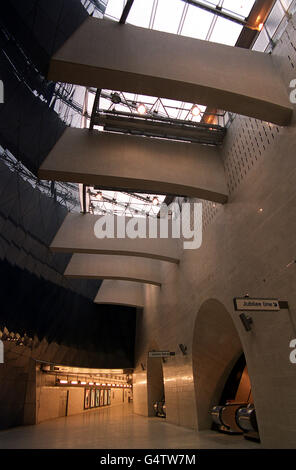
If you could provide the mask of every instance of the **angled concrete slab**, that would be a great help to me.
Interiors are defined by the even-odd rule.
[[[115,231],[115,238],[107,238],[97,239],[94,232],[95,224],[101,217],[88,214],[69,213],[63,222],[59,230],[53,240],[50,246],[51,250],[57,252],[103,254],[110,254],[130,256],[135,256],[156,259],[173,263],[178,263],[180,258],[180,245],[178,239],[168,238],[116,238],[116,228]],[[114,216],[115,224],[118,224],[119,217]],[[131,220],[127,217],[126,220]],[[159,225],[159,218],[157,222]]]
[[[146,258],[129,256],[109,255],[86,254],[74,253],[64,273],[65,276],[69,278],[107,279],[127,280],[136,282],[145,283],[161,286],[162,281],[161,272],[161,265],[162,261]]]
[[[94,300],[95,303],[104,304],[108,304],[123,305],[141,308],[145,307],[144,306],[144,299],[143,284],[134,282],[127,281],[111,280],[104,280]]]
[[[183,196],[195,197],[225,204],[227,200],[227,190],[222,160],[219,148],[211,146],[116,134],[72,128],[68,128],[59,140],[39,169],[39,177],[43,179],[82,183],[128,190],[139,190],[165,194],[173,194]]]
[[[137,27],[127,24],[123,26],[113,21],[89,17],[64,44],[52,58],[48,78],[51,80],[149,95],[207,105],[283,125],[288,125],[292,115],[292,106],[289,101],[287,86],[281,79],[277,65],[277,58],[264,53],[219,44]]]

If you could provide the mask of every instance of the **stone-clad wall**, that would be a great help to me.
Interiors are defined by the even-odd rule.
[[[207,204],[206,211],[207,221],[204,225],[203,244],[199,250],[185,250],[179,266],[166,265],[163,269],[164,282],[159,293],[153,286],[146,286],[146,306],[143,313],[139,315],[137,338],[137,365],[134,376],[134,392],[135,412],[147,415],[147,393],[146,378],[147,352],[156,342],[159,348],[176,351],[176,356],[169,359],[163,365],[168,421],[188,427],[203,429],[207,426],[198,416],[196,410],[208,406],[207,400],[196,405],[196,390],[207,385],[205,381],[194,384],[194,377],[198,377],[198,371],[193,369],[198,363],[202,368],[206,360],[197,345],[200,315],[209,299],[216,299],[217,303],[211,303],[208,330],[214,333],[208,335],[208,346],[213,352],[213,341],[217,342],[214,359],[211,363],[213,373],[222,378],[227,366],[225,359],[231,343],[236,341],[237,345],[233,350],[233,361],[242,348],[246,357],[259,424],[261,440],[264,447],[295,447],[296,437],[295,423],[296,419],[296,366],[289,361],[289,341],[296,336],[296,263],[291,263],[295,258],[296,238],[296,170],[295,159],[296,135],[294,114],[293,124],[286,129],[237,115],[228,132],[224,146],[224,163],[230,196],[227,205],[214,207]],[[233,307],[233,297],[242,296],[247,293],[252,297],[273,297],[289,301],[289,310],[253,313],[253,327],[251,332],[245,331]],[[295,16],[272,53],[280,58],[282,74],[288,88],[291,79],[296,77],[296,68],[295,31]],[[229,326],[229,334],[224,328],[227,314],[232,317],[240,342]],[[178,346],[180,342],[188,347],[188,354],[184,356]],[[217,383],[218,390],[223,385]],[[205,341],[204,350],[208,347]],[[215,391],[208,389],[209,394]]]

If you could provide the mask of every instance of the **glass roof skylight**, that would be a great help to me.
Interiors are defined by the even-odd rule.
[[[133,24],[133,25],[191,37],[199,39],[208,40],[234,46],[241,31],[242,26],[197,7],[189,4],[182,0],[135,0],[127,19],[127,23]],[[218,2],[213,2],[202,0],[198,2],[213,8],[219,7],[225,12],[233,15],[242,20],[248,16],[255,2],[254,0],[221,0]],[[118,21],[120,19],[126,0],[109,0],[105,14],[105,17]]]
[[[159,117],[184,120],[195,122],[200,122],[207,106],[200,105],[196,105],[175,100],[173,100],[129,93],[116,90],[102,90],[100,97],[99,106],[99,111],[112,111],[116,113],[129,113],[137,115]],[[94,100],[94,94],[89,96],[87,110],[88,113],[90,116]],[[111,99],[116,95],[116,103]],[[142,110],[139,109],[139,105],[143,105]]]
[[[90,212],[96,215],[114,214],[120,216],[132,216],[141,217],[152,216],[156,217],[160,209],[161,204],[164,200],[165,196],[140,193],[131,193],[114,191],[98,190],[93,187],[89,187],[88,191],[90,198]]]

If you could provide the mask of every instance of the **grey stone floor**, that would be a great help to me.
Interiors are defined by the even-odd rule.
[[[91,412],[73,416],[51,420],[34,426],[24,426],[11,429],[0,432],[0,449],[107,449],[171,449],[221,449],[225,448],[232,449],[260,449],[261,445],[246,440],[240,436],[229,436],[210,431],[197,432],[171,424],[160,418],[147,418],[133,414],[132,405],[118,405],[111,408],[106,408]]]

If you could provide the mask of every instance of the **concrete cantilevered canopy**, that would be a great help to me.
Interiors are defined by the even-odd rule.
[[[283,82],[280,75],[278,58],[265,53],[209,42],[128,25],[123,26],[113,21],[90,17],[81,25],[52,58],[48,78],[51,80],[154,96],[207,105],[282,125],[288,125],[292,115],[292,107],[288,97],[288,85]]]
[[[83,183],[126,190],[143,191],[201,198],[224,204],[227,200],[227,191],[221,155],[218,148],[199,144],[193,144],[109,133],[105,133],[84,129],[68,128],[59,140],[39,169],[39,177],[43,179]]]
[[[95,303],[106,304],[111,304],[124,305],[141,308],[144,307],[144,299],[143,284],[135,282],[114,280],[104,280],[100,288],[94,301]]]
[[[137,238],[133,239],[129,238],[106,238],[100,239],[96,238],[94,231],[95,223],[101,217],[88,214],[69,213],[63,223],[52,242],[50,246],[51,250],[57,252],[89,253],[94,254],[113,254],[157,259],[174,263],[178,263],[180,258],[180,247],[179,240],[174,238]],[[114,216],[115,221],[115,225],[118,224],[119,217]]]
[[[161,267],[162,261],[152,259],[129,256],[109,255],[83,254],[75,253],[72,257],[65,271],[64,276],[71,278],[108,279],[126,280],[156,285],[160,287],[162,282]]]

